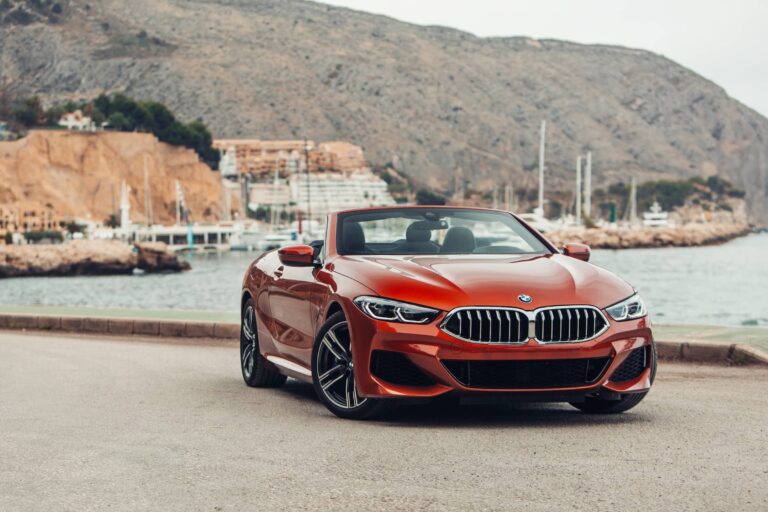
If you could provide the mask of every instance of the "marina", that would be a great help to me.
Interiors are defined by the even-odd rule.
[[[591,262],[617,273],[633,284],[648,302],[654,321],[664,324],[690,324],[768,327],[768,315],[765,309],[765,301],[753,300],[744,289],[768,289],[768,271],[763,256],[768,250],[768,232],[740,238],[718,246],[678,248],[615,250],[594,250]],[[147,311],[216,311],[236,317],[239,306],[239,286],[245,269],[259,252],[213,252],[185,255],[193,268],[186,273],[54,278],[16,278],[0,280],[0,306],[51,306],[117,308]]]

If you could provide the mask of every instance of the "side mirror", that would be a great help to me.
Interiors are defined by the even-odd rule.
[[[281,262],[286,265],[293,266],[314,266],[314,259],[315,249],[308,245],[297,245],[280,248],[278,251],[278,255]]]
[[[589,261],[591,253],[589,246],[584,244],[578,243],[572,243],[570,244],[566,244],[563,250],[563,254],[567,256],[587,262]]]

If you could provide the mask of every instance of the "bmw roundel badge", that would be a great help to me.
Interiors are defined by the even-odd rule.
[[[526,294],[520,294],[518,297],[519,300],[524,303],[527,304],[531,303],[533,299],[532,297]]]

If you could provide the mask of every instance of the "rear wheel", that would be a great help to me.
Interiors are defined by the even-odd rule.
[[[240,334],[240,356],[242,376],[247,385],[253,387],[277,387],[285,383],[286,377],[271,368],[260,352],[259,348],[255,312],[252,299],[248,298],[243,309]]]
[[[383,401],[359,396],[355,381],[355,370],[352,358],[352,344],[348,324],[342,312],[338,312],[331,316],[321,328],[315,341],[312,357],[312,378],[317,395],[326,407],[337,416],[349,419],[368,419],[381,413],[385,408]]]
[[[620,400],[606,400],[598,398],[589,397],[583,402],[571,403],[571,405],[584,412],[594,414],[608,414],[621,413],[630,410],[641,402],[649,392],[647,391],[639,393],[621,395]],[[652,384],[655,379],[657,366],[657,356],[655,343],[652,343],[651,348],[652,355],[651,360],[651,373],[650,378]]]

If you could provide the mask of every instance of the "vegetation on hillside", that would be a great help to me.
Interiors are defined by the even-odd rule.
[[[38,22],[58,23],[61,19],[65,12],[68,2],[59,0],[0,0],[0,25],[27,25]]]
[[[6,113],[19,125],[24,128],[43,127],[56,127],[63,114],[80,110],[92,119],[97,126],[107,123],[106,128],[119,131],[134,131],[152,133],[161,141],[174,145],[187,147],[197,152],[203,162],[215,169],[218,168],[219,152],[212,147],[212,135],[204,123],[198,120],[185,124],[176,119],[175,115],[162,103],[151,101],[137,101],[127,96],[120,94],[109,96],[103,94],[91,101],[69,101],[52,105],[46,109],[39,98],[34,96],[19,100],[14,100],[0,94],[0,116]]]
[[[696,177],[686,180],[675,181],[667,180],[645,182],[637,185],[637,205],[638,211],[645,211],[656,201],[665,210],[670,211],[688,204],[699,205],[706,210],[730,210],[731,206],[727,202],[727,198],[744,198],[745,192],[736,188],[727,180],[714,175],[707,178]],[[620,215],[626,210],[629,201],[630,185],[623,182],[619,182],[608,187],[608,189],[596,189],[594,195],[594,201],[603,217],[608,217],[611,209],[611,204],[615,204]]]
[[[707,178],[696,177],[686,180],[665,180],[645,182],[637,186],[637,204],[638,212],[646,211],[657,201],[664,210],[671,211],[686,205],[699,206],[706,211],[732,210],[731,199],[744,199],[745,192],[736,188],[727,180],[718,176],[711,176]],[[450,202],[451,191],[432,189],[387,165],[380,167],[373,166],[374,172],[388,183],[388,190],[398,202],[414,202],[421,205],[441,205]],[[613,207],[620,218],[625,213],[629,205],[630,185],[619,181],[605,189],[596,189],[593,193],[593,203],[597,218],[609,219]],[[567,213],[573,213],[575,197],[572,191],[550,190],[547,196],[547,217],[557,218]],[[515,187],[514,198],[510,198],[517,211],[524,212],[531,211],[536,205],[538,193],[535,188]],[[494,190],[477,190],[466,187],[462,204],[472,204],[488,207],[494,205]],[[496,205],[500,208],[505,208],[502,184],[496,192]],[[591,222],[591,218],[584,221]]]
[[[144,29],[134,33],[116,33],[111,36],[108,45],[94,50],[92,54],[94,58],[103,60],[128,57],[139,58],[157,57],[170,55],[177,47],[158,37],[149,35]],[[107,23],[101,26],[105,32],[110,30],[109,24]]]
[[[383,165],[372,165],[372,169],[375,174],[387,183],[389,192],[398,204],[402,204],[414,201],[418,204],[425,205],[442,205],[447,203],[447,196],[442,192],[429,187],[405,173],[395,168],[391,162]]]

